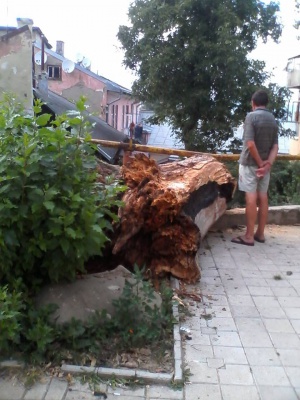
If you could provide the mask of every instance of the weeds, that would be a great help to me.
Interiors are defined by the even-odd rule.
[[[114,331],[118,333],[122,343],[132,346],[143,346],[148,343],[153,343],[159,340],[165,339],[171,332],[175,321],[172,315],[172,301],[173,291],[165,285],[162,284],[160,290],[162,301],[159,306],[157,302],[156,294],[151,283],[143,280],[143,272],[135,265],[134,270],[135,276],[133,280],[127,280],[121,297],[113,302],[115,309],[115,314],[112,323]]]
[[[100,376],[95,373],[89,374],[83,374],[78,378],[81,384],[88,384],[90,389],[95,392],[102,393],[104,394],[104,390],[103,385],[107,385],[114,389],[118,387],[129,387],[133,388],[144,384],[143,380],[135,378],[127,378],[129,379],[122,378],[118,378],[114,375],[108,378],[104,378]]]
[[[24,379],[24,386],[27,388],[31,388],[35,383],[39,382],[42,378],[44,374],[44,372],[41,368],[35,367],[29,367],[31,368],[27,368],[26,371]]]
[[[85,322],[74,319],[62,325],[58,325],[51,321],[51,315],[57,308],[54,304],[37,310],[32,303],[27,305],[26,313],[21,314],[17,310],[21,306],[13,307],[11,297],[6,297],[6,301],[0,307],[7,309],[13,318],[7,319],[10,324],[0,332],[0,340],[6,340],[6,349],[11,351],[10,343],[15,343],[14,351],[20,352],[25,360],[33,364],[50,363],[58,365],[63,362],[88,366],[103,366],[115,362],[113,357],[117,352],[122,353],[141,348],[147,348],[147,352],[158,359],[163,361],[168,353],[172,350],[173,338],[173,325],[175,321],[172,312],[172,301],[173,291],[166,285],[161,285],[161,300],[157,295],[151,283],[143,279],[143,273],[136,265],[134,277],[125,283],[124,289],[119,299],[114,301],[115,315],[109,319],[106,312],[92,314]],[[0,352],[5,355],[3,347]],[[2,296],[7,293],[4,289]],[[21,318],[20,324],[17,318]]]
[[[171,385],[172,389],[177,390],[182,390],[185,384],[185,383],[189,383],[189,377],[193,375],[192,374],[189,368],[185,365],[182,369],[183,377],[181,381],[174,382],[171,382]]]

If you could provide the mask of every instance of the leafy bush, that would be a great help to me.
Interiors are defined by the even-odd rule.
[[[269,202],[271,206],[289,204],[296,205],[300,205],[300,161],[276,161],[272,168],[269,191]]]
[[[46,359],[52,344],[56,341],[60,339],[60,335],[54,324],[50,319],[51,314],[58,308],[55,304],[51,304],[45,307],[37,309],[30,299],[24,293],[16,291],[10,292],[7,285],[0,288],[0,356],[2,357],[22,354],[23,359],[33,362],[42,362]]]
[[[50,316],[58,307],[54,304],[50,304],[42,308],[37,309],[30,301],[27,305],[27,311],[22,324],[23,330],[21,337],[21,350],[25,357],[35,362],[43,362],[49,350],[50,345],[56,341],[59,337],[55,325],[50,320]]]
[[[277,206],[289,204],[294,205],[300,204],[300,161],[276,161],[272,167],[269,189],[269,202],[270,206]],[[244,192],[239,191],[237,187],[233,200],[229,204],[229,208],[240,207],[245,207],[245,199]],[[226,162],[225,164],[232,176],[238,179],[238,162]]]
[[[0,280],[14,287],[16,277],[21,278],[28,289],[36,289],[42,284],[48,281],[54,282],[64,279],[73,279],[78,271],[84,271],[84,263],[91,256],[100,255],[108,239],[106,230],[111,229],[111,221],[117,218],[111,207],[122,205],[117,199],[119,191],[125,189],[119,185],[109,182],[102,184],[96,181],[96,165],[95,150],[89,141],[90,137],[87,133],[88,125],[84,118],[85,110],[84,97],[77,102],[77,111],[58,117],[52,121],[51,114],[42,114],[42,105],[38,100],[34,107],[34,115],[25,115],[20,106],[8,98],[0,106],[0,275]]]
[[[19,292],[14,292],[10,293],[7,286],[0,286],[0,348],[2,352],[8,351],[14,344],[18,344],[20,341],[20,334],[22,330],[21,324],[22,316],[22,311],[24,307],[22,299],[22,294]]]

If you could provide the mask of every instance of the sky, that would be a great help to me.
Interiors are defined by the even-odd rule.
[[[17,26],[16,17],[32,18],[35,26],[39,27],[55,50],[57,40],[64,41],[65,56],[75,62],[77,53],[80,53],[91,60],[91,70],[127,88],[131,88],[135,76],[122,65],[124,55],[116,36],[120,25],[129,25],[127,14],[131,0],[84,0],[80,2],[73,0],[53,0],[46,2],[39,0],[0,0],[0,26]],[[265,61],[268,69],[274,73],[273,81],[282,86],[286,86],[286,72],[284,71],[288,58],[300,54],[300,42],[296,38],[300,33],[292,27],[295,17],[294,0],[280,0],[282,22],[285,26],[279,44],[275,44],[271,41],[264,45],[260,44],[252,57]]]

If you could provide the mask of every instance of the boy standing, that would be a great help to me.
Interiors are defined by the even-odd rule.
[[[232,239],[232,243],[254,246],[254,240],[264,244],[265,240],[264,231],[267,222],[268,212],[268,195],[267,193],[269,184],[271,167],[278,153],[278,127],[275,119],[273,115],[266,107],[269,101],[267,93],[263,90],[258,90],[253,95],[251,101],[253,111],[249,113],[246,117],[244,125],[243,147],[239,162],[239,189],[245,192],[246,202],[246,234]],[[258,217],[258,225],[255,233],[254,231],[256,220]]]

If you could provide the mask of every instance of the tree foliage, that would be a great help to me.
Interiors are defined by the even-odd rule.
[[[249,110],[251,95],[257,88],[261,88],[271,75],[264,70],[265,62],[251,59],[248,54],[255,49],[259,38],[266,42],[271,39],[277,42],[281,34],[281,26],[277,19],[278,4],[271,2],[266,5],[263,1],[251,0],[135,0],[129,9],[130,26],[120,26],[118,37],[125,52],[124,65],[136,72],[138,78],[133,85],[133,94],[142,101],[152,105],[155,115],[152,121],[157,123],[167,120],[171,123],[178,138],[182,140],[188,149],[216,151],[232,134],[232,128],[240,124]],[[281,108],[290,92],[271,85],[269,89],[276,111],[284,119],[286,115]]]
[[[297,29],[299,29],[300,25],[300,0],[295,0],[295,13],[296,11],[295,23],[294,27]],[[299,36],[297,37],[298,41],[300,39]]]

